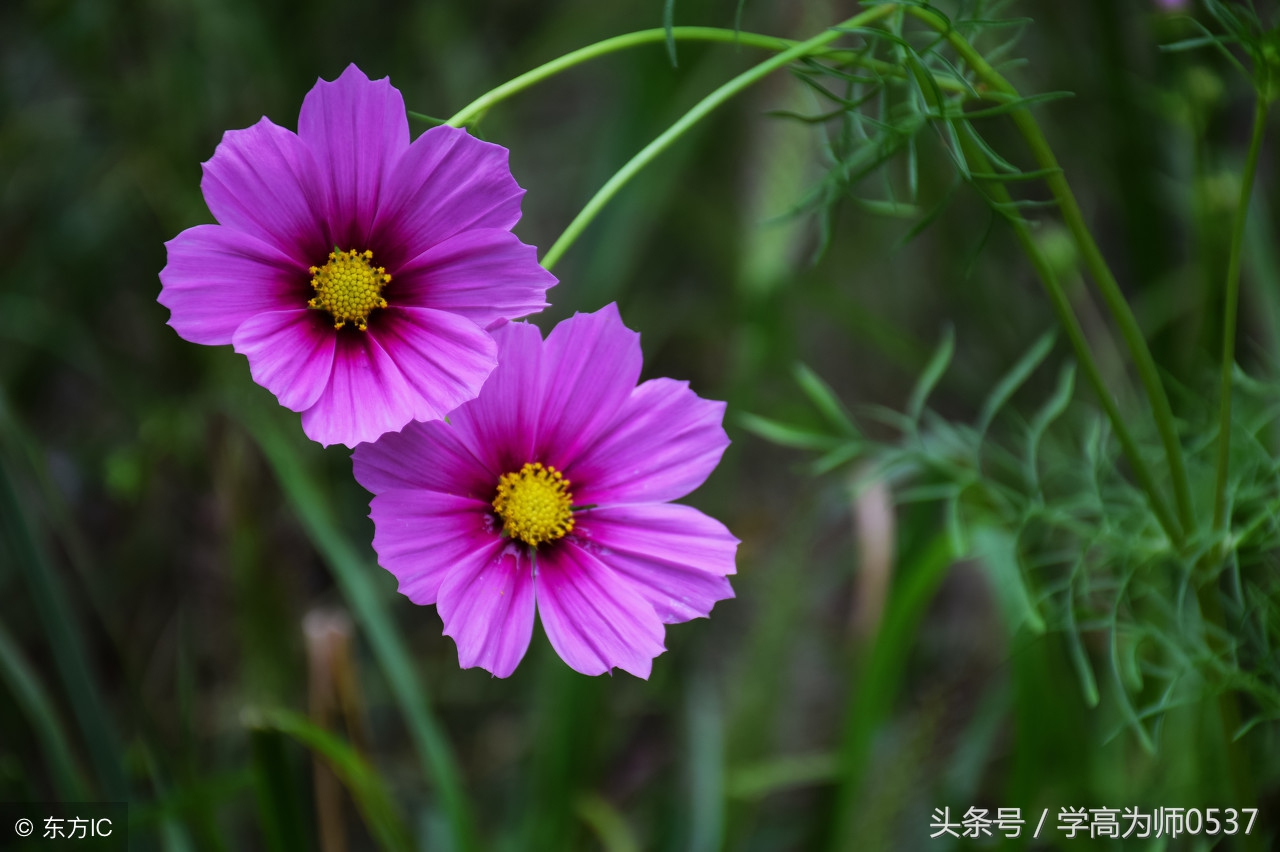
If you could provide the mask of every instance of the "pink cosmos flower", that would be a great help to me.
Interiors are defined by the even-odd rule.
[[[371,81],[353,64],[334,82],[319,81],[303,101],[297,135],[264,119],[248,129],[228,131],[203,170],[202,193],[218,224],[192,227],[169,242],[159,302],[171,310],[170,325],[188,341],[213,345],[229,344],[248,358],[253,379],[274,393],[282,405],[301,414],[305,434],[323,444],[368,442],[413,420],[436,420],[475,395],[496,365],[496,345],[486,330],[492,323],[542,310],[553,277],[536,263],[535,251],[509,232],[519,218],[523,191],[508,172],[508,150],[449,127],[434,127],[411,143],[403,97],[386,79]]]
[[[687,494],[707,479],[729,442],[721,425],[725,403],[699,399],[685,383],[663,378],[636,385],[641,369],[640,336],[624,327],[613,304],[593,314],[579,314],[559,324],[545,340],[532,324],[510,323],[495,329],[500,364],[477,397],[450,414],[448,422],[412,423],[403,431],[355,448],[355,478],[375,495],[370,505],[379,562],[398,578],[400,591],[416,604],[436,604],[448,635],[455,639],[462,668],[479,666],[502,678],[512,673],[529,646],[536,610],[552,646],[572,669],[595,676],[616,667],[647,679],[655,656],[663,652],[664,625],[707,615],[716,601],[734,596],[726,576],[734,573],[737,541],[722,524],[691,507],[668,502]]]

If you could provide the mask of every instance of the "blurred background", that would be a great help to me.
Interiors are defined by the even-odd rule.
[[[1253,802],[1227,801],[1224,737],[1210,702],[1170,710],[1147,752],[1126,727],[1103,674],[1099,706],[1087,706],[1060,631],[1036,632],[1003,619],[990,573],[939,544],[944,512],[928,500],[895,507],[883,486],[852,500],[848,464],[814,476],[809,455],[764,441],[742,428],[744,412],[792,423],[821,422],[792,376],[797,361],[810,366],[851,410],[875,404],[901,411],[945,328],[954,328],[956,355],[930,401],[945,417],[972,421],[986,392],[1055,321],[1027,261],[973,190],[962,184],[929,229],[904,242],[913,224],[849,200],[834,209],[825,254],[814,216],[786,216],[825,171],[815,129],[769,111],[815,111],[806,87],[781,72],[714,113],[627,187],[564,257],[540,327],[617,300],[626,323],[641,332],[646,375],[687,379],[702,397],[727,400],[731,448],[714,476],[688,499],[741,537],[735,593],[706,620],[671,627],[651,679],[577,676],[554,655],[540,631],[511,679],[463,669],[433,607],[413,607],[375,562],[367,503],[343,447],[319,448],[250,376],[240,355],[179,340],[156,299],[167,239],[211,218],[199,192],[200,170],[224,132],[267,117],[293,130],[304,93],[354,61],[373,78],[389,75],[413,111],[445,118],[493,86],[576,47],[663,22],[659,0],[496,2],[165,0],[10,0],[0,7],[0,611],[0,800],[130,800],[133,847],[175,849],[781,850],[838,848],[909,849],[985,848],[1000,840],[930,839],[933,808],[1018,807],[1027,821],[1062,807],[1260,806],[1259,845],[1280,814],[1280,770],[1268,725],[1254,730]],[[1006,72],[1024,92],[1073,91],[1037,112],[1168,376],[1194,393],[1210,384],[1227,235],[1251,113],[1249,84],[1213,52],[1161,53],[1159,44],[1196,33],[1154,3],[1024,1],[1004,11],[1032,18]],[[710,90],[764,56],[743,46],[680,43],[675,68],[661,43],[610,56],[551,80],[491,110],[476,132],[511,149],[511,170],[528,192],[517,234],[544,250],[615,170]],[[1274,365],[1280,316],[1271,212],[1280,196],[1265,149],[1246,249],[1240,359]],[[857,11],[851,2],[745,2],[742,29],[801,39]],[[919,162],[922,210],[946,197],[952,174],[933,134],[922,134]],[[679,0],[675,23],[733,27],[735,0]],[[1060,344],[1010,406],[1027,412],[1047,398],[1069,351]],[[902,579],[930,569],[909,607],[892,607]],[[992,121],[989,140],[1023,157],[1008,126]],[[1050,221],[1036,233],[1051,249],[1060,235]],[[1056,835],[1036,848],[1090,846]]]

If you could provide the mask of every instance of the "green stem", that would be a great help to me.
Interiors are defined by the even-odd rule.
[[[632,158],[594,195],[547,252],[541,262],[549,271],[600,211],[625,184],[666,148],[721,104],[774,71],[801,57],[812,54],[843,35],[842,29],[867,25],[890,14],[896,8],[891,5],[881,5],[868,10],[833,28],[824,31],[806,41],[797,44],[728,81],[708,95]]]
[[[616,36],[566,54],[529,71],[485,93],[458,112],[445,123],[449,126],[459,127],[475,123],[493,106],[536,84],[587,61],[630,48],[664,42],[668,36],[665,28],[654,28]],[[671,32],[674,40],[731,43],[778,52],[796,47],[798,43],[792,40],[765,35],[712,27],[674,27]],[[840,50],[810,51],[810,55],[819,55],[841,61],[853,62],[883,76],[903,76],[902,70],[893,64],[857,55],[854,51]],[[968,91],[961,81],[942,77],[938,84],[949,91]]]
[[[1059,322],[1064,329],[1082,370],[1104,409],[1139,485],[1146,493],[1159,523],[1175,546],[1182,548],[1183,534],[1161,496],[1154,479],[1129,431],[1121,413],[1104,380],[1082,328],[1053,268],[1036,243],[1026,222],[1017,214],[1006,186],[1002,182],[978,180],[977,185],[988,197],[996,210],[1015,210],[1005,216],[1017,239],[1041,279]],[[962,155],[981,173],[992,173],[993,166],[986,154],[968,132],[959,134]],[[922,92],[932,108],[941,109],[931,88],[921,85]],[[917,64],[912,70],[918,77],[929,73]]]
[[[428,693],[415,668],[414,659],[398,631],[377,584],[381,578],[341,532],[330,505],[281,425],[278,410],[244,406],[243,420],[272,467],[282,490],[310,539],[332,569],[333,576],[382,669],[390,690],[400,707],[427,774],[434,783],[452,833],[452,848],[461,852],[472,852],[480,847],[459,769],[447,735],[431,711]]]
[[[1012,118],[1040,168],[1047,170],[1046,183],[1061,211],[1064,222],[1072,234],[1083,260],[1119,330],[1132,358],[1148,399],[1164,448],[1172,479],[1179,521],[1185,531],[1190,531],[1194,523],[1188,479],[1171,407],[1160,379],[1158,370],[1138,323],[1085,222],[1081,209],[1040,127],[1028,110],[1020,109],[1012,112]],[[954,31],[945,17],[927,7],[908,5],[906,10],[943,36],[989,88],[1006,97],[1019,98],[1017,90],[1002,76],[958,33]]]
[[[1213,529],[1222,529],[1226,521],[1226,489],[1228,473],[1230,442],[1232,373],[1234,359],[1242,249],[1248,209],[1264,134],[1268,105],[1267,100],[1260,95],[1256,102],[1251,140],[1241,181],[1240,193],[1232,228],[1225,292],[1222,344],[1218,450],[1214,500]]]

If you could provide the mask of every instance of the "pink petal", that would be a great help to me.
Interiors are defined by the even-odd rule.
[[[616,305],[611,303],[593,314],[578,314],[558,324],[545,341],[542,360],[543,394],[538,446],[540,457],[566,471],[578,454],[597,438],[602,428],[613,421],[635,387],[642,365],[639,335],[623,326]]]
[[[412,416],[416,420],[432,420],[442,418],[462,403],[474,398],[496,365],[496,344],[490,335],[470,320],[444,311],[422,308],[393,306],[371,317],[368,332],[389,355],[416,395]]]
[[[335,82],[318,81],[305,98],[300,112],[298,136],[313,152],[328,203],[331,238],[342,248],[366,249],[378,204],[393,167],[409,146],[409,129],[403,98],[386,77],[373,82],[352,63]]]
[[[556,278],[538,264],[535,249],[523,243],[507,230],[485,228],[464,231],[432,247],[398,269],[388,291],[396,304],[442,309],[464,316],[484,328],[501,319],[515,319],[546,308],[545,291],[556,284]]]
[[[653,658],[665,650],[663,643],[664,628],[653,607],[613,570],[570,540],[564,540],[557,546],[538,551],[535,577],[539,616],[549,640],[562,659],[574,670],[590,675],[598,675],[616,667],[642,678],[649,678]]]
[[[221,224],[258,237],[272,244],[292,260],[305,267],[322,262],[333,245],[323,216],[326,210],[320,175],[310,151],[295,134],[272,123],[265,117],[248,129],[227,131],[211,159],[203,164],[202,192],[212,213]]]
[[[651,380],[636,387],[611,424],[603,430],[600,439],[563,470],[574,484],[575,503],[606,505],[625,502],[662,502],[682,497],[703,483],[717,464],[729,442],[722,425],[725,403],[705,400],[693,393],[686,383],[664,378]]]
[[[411,422],[401,431],[384,434],[376,442],[361,444],[353,451],[353,469],[356,480],[367,490],[376,494],[395,489],[424,489],[471,497],[487,504],[493,499],[499,477],[503,471],[490,471],[459,438],[459,429],[452,423],[434,421],[429,423]]]
[[[508,168],[508,151],[503,147],[475,139],[462,129],[440,126],[427,131],[411,144],[394,169],[375,220],[373,238],[380,262],[394,271],[431,247],[465,230],[484,228],[510,229],[519,220],[522,191],[513,179]]]
[[[373,544],[380,565],[399,579],[399,591],[417,605],[436,603],[442,582],[454,570],[473,570],[467,566],[483,565],[496,557],[504,543],[494,527],[488,504],[474,500],[430,491],[392,491],[373,497],[370,515],[375,525]]]
[[[595,509],[575,514],[574,538],[586,540],[581,544],[613,569],[648,600],[664,623],[676,623],[707,616],[717,601],[734,597],[726,575],[735,574],[735,557],[738,541],[722,524],[692,507],[676,504],[656,503]]]
[[[329,382],[332,369],[337,335],[325,315],[318,311],[305,309],[261,313],[245,321],[236,331],[232,339],[234,349],[248,358],[253,380],[272,392],[283,406],[294,411],[303,411],[315,404]]]
[[[210,345],[228,345],[237,327],[247,319],[262,312],[294,309],[306,305],[306,268],[270,245],[246,233],[217,225],[201,225],[186,230],[167,243],[168,263],[160,274],[162,289],[158,301],[172,312],[169,323],[185,340]]]
[[[410,421],[419,402],[418,394],[410,387],[393,361],[370,333],[358,331],[348,326],[335,333],[336,349],[329,383],[314,405],[302,413],[302,427],[307,436],[325,446],[337,443],[352,447],[361,442],[374,440],[386,432],[397,431]]]
[[[532,635],[535,607],[534,580],[527,552],[508,541],[500,551],[486,550],[486,558],[473,558],[460,563],[446,578],[440,588],[437,607],[445,625],[444,634],[454,638],[458,649],[460,668],[482,667],[498,677],[508,677],[526,653]]]
[[[539,431],[539,416],[542,409],[542,372],[543,342],[539,329],[530,323],[506,323],[492,330],[497,346],[499,366],[489,378],[476,399],[461,406],[449,418],[458,439],[497,476],[520,469],[525,463],[536,460],[535,448]],[[496,488],[496,476],[490,487]]]

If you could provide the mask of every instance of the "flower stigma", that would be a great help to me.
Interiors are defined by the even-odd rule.
[[[334,329],[340,329],[349,321],[362,331],[367,330],[367,318],[375,308],[387,308],[387,302],[381,295],[382,288],[392,279],[383,267],[375,267],[371,264],[373,253],[368,250],[361,253],[354,249],[344,252],[336,250],[329,253],[327,262],[321,267],[310,266],[311,284],[317,295],[308,302],[309,307],[327,310],[334,319]]]
[[[573,530],[574,524],[571,508],[572,496],[568,489],[570,483],[553,467],[545,467],[540,463],[526,463],[518,472],[504,474],[500,479],[492,506],[503,521],[503,533],[512,538],[517,538],[534,547],[542,543],[557,540]]]

